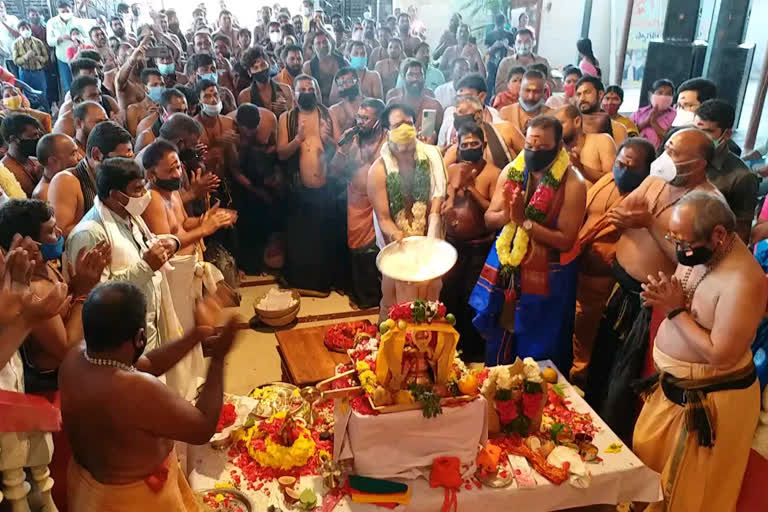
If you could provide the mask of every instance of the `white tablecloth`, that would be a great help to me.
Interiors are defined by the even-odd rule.
[[[633,501],[654,502],[662,499],[659,475],[647,467],[627,448],[623,447],[619,453],[605,453],[605,448],[613,443],[620,443],[619,439],[576,392],[566,383],[565,390],[566,398],[572,402],[571,407],[580,412],[591,412],[595,424],[600,430],[593,442],[598,448],[602,463],[588,465],[593,477],[588,489],[577,489],[566,483],[556,486],[537,474],[536,478],[539,485],[532,489],[516,489],[515,484],[505,489],[477,488],[473,486],[471,490],[461,489],[458,498],[459,512],[485,512],[499,510],[524,510],[528,512],[542,512],[598,504],[614,504]],[[230,472],[235,467],[228,463],[226,452],[216,451],[205,445],[200,447],[190,447],[190,458],[193,469],[189,477],[190,486],[196,490],[213,488],[215,483],[231,481]],[[397,507],[396,512],[432,512],[440,510],[444,496],[444,489],[431,489],[426,479],[405,481],[412,486],[412,496],[410,505]],[[260,493],[241,489],[253,500],[254,510],[262,511],[272,504],[285,509],[277,483],[266,484]],[[355,504],[345,498],[333,512],[378,512],[384,509],[371,505]],[[317,493],[324,493],[320,477],[302,477],[300,488],[313,487]],[[270,489],[272,495],[266,496],[265,489]],[[540,364],[555,367],[549,361]],[[561,374],[559,382],[565,382]]]

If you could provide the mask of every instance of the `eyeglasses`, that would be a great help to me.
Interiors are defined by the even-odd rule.
[[[684,240],[680,240],[670,233],[664,235],[664,239],[676,245],[679,250],[686,251],[692,249],[692,244],[697,242],[689,242]]]
[[[357,84],[357,80],[353,78],[348,78],[350,79],[342,80],[337,80],[336,84],[340,87],[347,86],[353,86]]]

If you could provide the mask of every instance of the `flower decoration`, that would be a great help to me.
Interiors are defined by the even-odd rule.
[[[239,429],[234,436],[235,441],[243,445],[252,459],[260,465],[287,470],[305,465],[316,452],[316,445],[311,433],[308,429],[296,423],[292,424],[287,435],[292,441],[290,446],[283,444],[281,437],[284,424],[286,420],[286,412],[282,411],[275,414],[266,420],[260,422],[252,427]]]

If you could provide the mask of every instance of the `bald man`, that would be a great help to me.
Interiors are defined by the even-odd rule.
[[[75,140],[65,134],[47,134],[41,138],[38,143],[36,151],[37,159],[44,168],[43,176],[36,186],[32,194],[32,198],[44,201],[48,201],[48,190],[50,183],[54,176],[63,170],[73,168],[80,162],[81,158],[80,152]]]
[[[518,102],[504,107],[500,111],[501,118],[505,121],[509,122],[523,134],[526,133],[527,126],[530,120],[539,115],[549,114],[551,109],[544,104],[545,80],[544,74],[537,70],[529,70],[523,75]]]
[[[569,104],[557,110],[555,115],[563,126],[563,138],[573,166],[582,174],[589,188],[603,176],[611,173],[616,155],[616,146],[612,137],[604,133],[584,133],[581,113],[577,107]]]
[[[664,154],[652,164],[649,177],[608,214],[608,220],[622,233],[617,243],[613,272],[621,288],[611,296],[599,328],[588,379],[587,397],[613,430],[627,443],[631,439],[636,401],[629,385],[632,380],[639,378],[647,350],[651,309],[643,307],[638,294],[649,276],[657,276],[660,271],[670,276],[676,268],[675,246],[664,238],[668,232],[672,209],[683,197],[696,190],[723,197],[708,180],[706,170],[715,153],[711,138],[701,130],[692,128],[679,131],[667,141]],[[628,357],[633,362],[622,371],[613,365]],[[620,373],[622,380],[615,377],[614,372]]]
[[[710,194],[696,192],[688,195],[674,208],[669,222],[670,236],[676,249],[678,264],[673,274],[660,274],[644,285],[643,299],[666,317],[659,327],[652,358],[661,376],[661,384],[654,389],[645,402],[634,433],[633,450],[644,463],[662,475],[663,501],[649,505],[645,512],[674,511],[717,511],[736,510],[760,410],[760,384],[757,379],[750,346],[764,314],[768,291],[764,272],[736,232],[736,217],[723,199]],[[700,415],[694,422],[686,421],[691,409]]]

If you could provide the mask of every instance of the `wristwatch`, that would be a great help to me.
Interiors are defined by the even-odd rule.
[[[523,222],[522,227],[526,232],[528,232],[532,229],[533,223],[530,219],[527,219]]]

